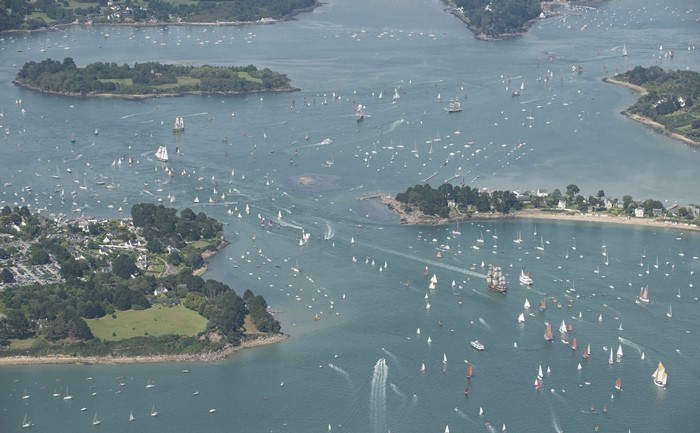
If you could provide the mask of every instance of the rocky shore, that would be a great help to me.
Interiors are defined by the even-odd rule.
[[[71,364],[80,365],[106,365],[129,364],[185,362],[214,362],[226,359],[234,353],[244,349],[279,343],[289,338],[288,334],[279,333],[254,338],[244,341],[238,346],[228,345],[217,351],[186,355],[160,355],[131,357],[97,356],[80,357],[59,355],[38,357],[19,356],[7,357],[0,357],[0,366],[19,365]]]

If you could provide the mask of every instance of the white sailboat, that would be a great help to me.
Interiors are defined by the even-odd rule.
[[[133,421],[135,418],[133,414],[133,411],[130,411],[129,420],[129,421]]]
[[[623,356],[623,351],[621,345],[619,343],[616,355],[618,364],[621,360]],[[612,351],[612,346],[610,350]]]
[[[518,323],[524,323],[525,321],[524,313],[521,312],[519,316],[518,317]]]
[[[529,309],[531,306],[528,299],[526,298],[524,303],[524,307],[525,309]]]
[[[155,406],[153,404],[152,409],[150,413],[150,416],[153,417],[158,416],[158,412],[155,410]]]
[[[612,347],[611,345],[609,352],[609,359],[608,361],[610,365],[613,365],[614,363],[613,356],[613,352]]]
[[[149,378],[145,387],[147,388],[151,388],[155,387],[155,383]]]
[[[163,162],[167,162],[168,160],[168,154],[167,147],[165,146],[159,146],[155,154],[155,158],[159,161]]]
[[[29,419],[28,418],[27,414],[25,414],[24,419],[22,423],[22,428],[28,428],[32,426],[32,425]]]
[[[672,307],[670,303],[668,309],[668,310],[666,314],[666,315],[668,318],[672,318],[673,314],[672,316]]]
[[[626,57],[628,54],[626,46],[626,44],[623,44],[622,55],[624,57]]]
[[[93,427],[94,426],[101,424],[101,419],[100,421],[97,417],[97,413],[95,413],[92,423]]]

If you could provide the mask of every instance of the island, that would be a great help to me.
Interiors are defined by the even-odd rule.
[[[598,222],[675,228],[700,231],[700,205],[690,203],[684,206],[674,205],[666,209],[659,199],[635,200],[629,194],[619,198],[607,197],[604,190],[600,190],[594,195],[584,196],[577,185],[569,184],[564,193],[558,188],[550,193],[543,189],[519,192],[511,191],[493,191],[444,183],[435,189],[428,184],[411,187],[394,197],[384,194],[367,194],[360,199],[370,199],[377,198],[398,215],[402,224],[413,225],[442,225],[471,220],[514,219],[542,219]]]
[[[279,322],[272,316],[265,299],[248,289],[240,296],[226,284],[213,280],[204,280],[196,271],[206,265],[206,259],[229,243],[222,235],[222,224],[202,212],[196,214],[189,208],[180,211],[150,204],[137,204],[132,207],[130,219],[100,221],[88,218],[73,220],[57,215],[51,218],[29,213],[26,207],[4,207],[0,211],[0,364],[61,363],[116,363],[218,360],[241,348],[280,341],[286,338]]]
[[[99,62],[90,64],[82,68],[77,66],[72,58],[68,57],[61,62],[49,58],[38,63],[31,61],[24,64],[13,82],[15,85],[42,92],[73,96],[91,96],[132,98],[162,96],[173,96],[189,94],[235,94],[261,92],[281,92],[298,90],[290,85],[290,79],[282,74],[266,69],[259,70],[253,65],[242,67],[230,67],[166,65],[155,62],[137,63],[133,66]]]
[[[603,78],[605,82],[624,86],[640,93],[639,99],[622,113],[631,119],[642,123],[651,127],[655,130],[692,145],[700,146],[700,106],[694,102],[700,98],[700,72],[688,70],[665,71],[660,66],[654,66],[647,68],[637,66],[626,72],[611,77]],[[673,57],[673,50],[667,54]]]
[[[0,32],[21,30],[25,31],[40,30],[63,25],[81,24],[86,25],[186,25],[198,23],[220,25],[254,23],[269,24],[288,19],[299,13],[311,10],[319,4],[316,0],[243,0],[214,2],[197,0],[186,1],[174,0],[147,1],[143,0],[116,0],[107,2],[103,0],[77,0],[57,2],[50,0],[0,0],[0,28]]]

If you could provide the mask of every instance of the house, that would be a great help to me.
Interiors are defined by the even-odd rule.
[[[541,188],[536,191],[536,196],[541,198],[545,198],[549,195],[546,189],[541,189]]]
[[[662,209],[660,208],[653,208],[652,211],[652,216],[655,218],[661,217],[662,215]]]
[[[566,201],[561,199],[558,201],[557,208],[561,210],[562,210],[566,209]]]
[[[644,208],[640,207],[636,207],[634,211],[634,216],[637,218],[643,218],[644,216]]]

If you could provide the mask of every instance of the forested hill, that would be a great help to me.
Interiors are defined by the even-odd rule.
[[[629,113],[647,117],[665,126],[667,130],[679,134],[700,143],[700,105],[696,101],[700,100],[700,72],[687,70],[665,71],[657,66],[646,68],[638,66],[631,70],[612,78],[645,88],[647,93],[639,98],[637,102],[626,110]]]
[[[517,34],[525,31],[528,22],[538,17],[543,11],[539,0],[451,0],[456,14],[466,21],[471,30],[475,32],[480,38],[497,38],[503,36]]]
[[[15,78],[16,84],[47,92],[87,95],[108,94],[128,96],[137,95],[146,95],[198,93],[245,93],[267,91],[287,91],[296,90],[290,85],[290,81],[285,75],[266,69],[258,70],[255,66],[231,67],[166,65],[156,62],[138,63],[133,66],[99,62],[79,68],[72,58],[66,58],[61,62],[49,59],[39,62],[26,62]]]
[[[59,24],[68,24],[76,22],[97,24],[102,23],[114,24],[127,23],[151,23],[246,22],[278,20],[285,19],[300,11],[312,8],[319,3],[315,0],[227,0],[221,1],[141,0],[114,0],[109,2],[105,0],[81,0],[65,1],[43,0],[0,0],[0,31],[13,30],[32,30]]]

